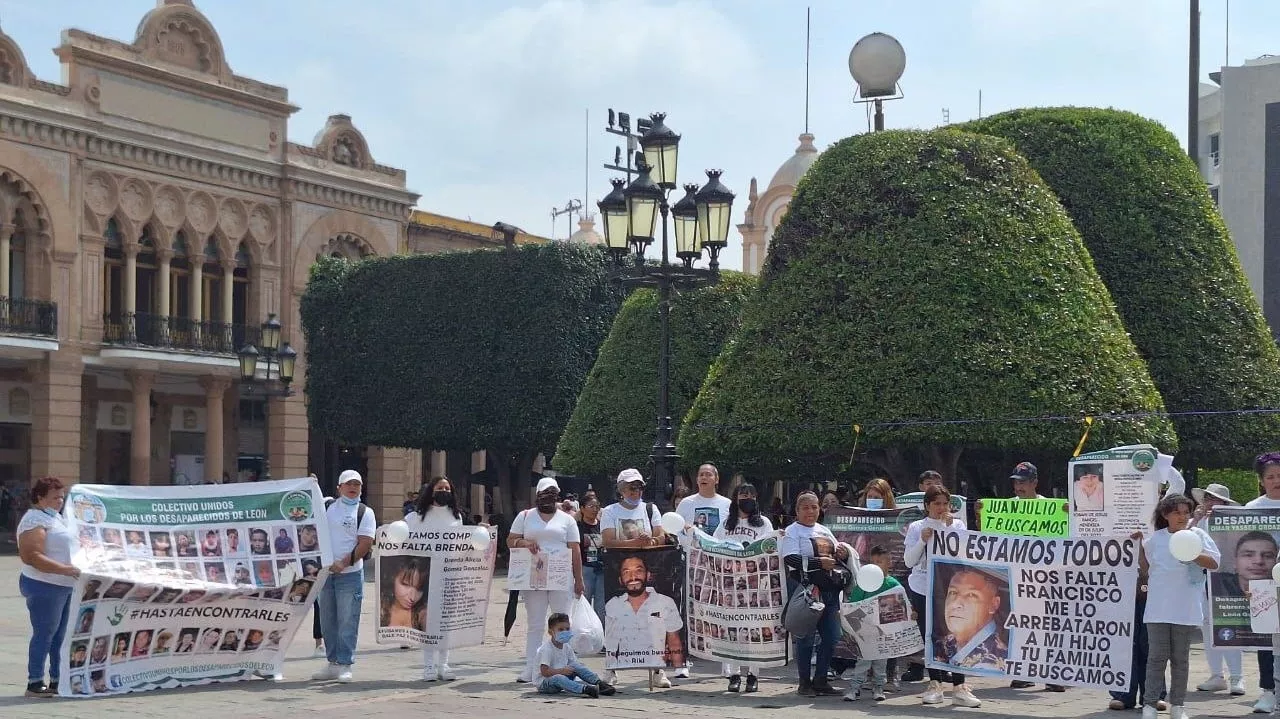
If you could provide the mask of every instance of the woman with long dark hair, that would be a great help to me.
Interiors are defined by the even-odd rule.
[[[748,483],[743,483],[734,490],[727,517],[715,530],[714,539],[727,542],[740,543],[745,546],[775,534],[772,524],[761,512],[755,487]],[[742,679],[741,675],[744,669],[747,675],[744,693],[758,692],[758,678],[754,667],[747,665],[738,665],[723,663],[724,674],[728,677],[728,692],[740,692]]]
[[[446,477],[440,476],[432,479],[420,492],[414,511],[405,518],[411,532],[429,527],[434,530],[465,525],[465,519],[458,506],[452,483]],[[423,654],[424,660],[423,680],[429,682],[438,680],[451,681],[455,680],[456,676],[448,664],[449,651],[426,646]],[[425,592],[422,601],[425,607],[426,599]]]

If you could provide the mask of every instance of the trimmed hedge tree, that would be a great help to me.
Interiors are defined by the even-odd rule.
[[[1068,455],[1082,432],[1079,421],[1026,422],[1009,419],[1161,411],[1164,406],[1073,226],[1057,200],[1026,162],[1000,139],[953,131],[900,132],[875,133],[846,138],[824,152],[805,176],[771,245],[761,288],[744,311],[742,326],[712,367],[678,438],[681,453],[772,476],[796,476],[791,467],[823,467],[826,472],[806,479],[827,479],[850,457],[855,423],[868,427],[860,444],[878,464],[892,471],[889,454],[922,451],[944,475],[953,470],[963,448],[1040,450]],[[1090,447],[1140,441],[1173,447],[1177,440],[1166,418],[1148,416],[1094,424]],[[970,419],[967,423],[885,426],[881,423]]]
[[[1012,111],[967,124],[964,129],[1009,139],[1058,196],[1079,231],[1170,412],[1215,411],[1280,407],[1280,353],[1245,277],[1226,228],[1195,165],[1168,130],[1157,123],[1124,111],[1084,108],[1045,108]],[[1177,416],[1173,418],[1180,441],[1180,460],[1195,466],[1240,466],[1280,435],[1280,415]]]
[[[553,242],[507,249],[370,259],[356,263],[324,259],[315,266],[301,308],[306,339],[308,416],[313,428],[348,444],[468,451],[484,448],[508,461],[498,472],[526,472],[533,456],[553,450],[621,301],[621,293],[608,282],[605,256],[599,249]]]
[[[659,331],[657,292],[643,288],[632,293],[622,307],[590,373],[553,458],[556,470],[573,475],[612,476],[622,468],[647,466],[654,439],[657,410]],[[721,350],[727,337],[738,327],[743,305],[756,286],[755,279],[737,272],[722,271],[719,284],[679,294],[672,301],[670,324],[672,348],[670,407],[676,427],[701,387],[709,367]]]

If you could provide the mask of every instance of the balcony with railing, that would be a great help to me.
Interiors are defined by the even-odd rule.
[[[52,339],[57,337],[58,320],[56,303],[49,301],[15,297],[0,297],[0,334],[29,336]]]
[[[261,330],[257,326],[211,321],[197,321],[189,318],[165,316],[142,312],[107,315],[104,320],[103,344],[141,348],[150,348],[191,353],[234,356],[245,344],[256,344]]]

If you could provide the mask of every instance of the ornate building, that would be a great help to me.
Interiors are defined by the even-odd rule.
[[[423,468],[420,452],[399,449],[339,447],[309,432],[304,404],[305,350],[298,309],[311,264],[321,255],[355,258],[401,252],[492,246],[490,232],[447,232],[448,217],[409,226],[416,194],[406,189],[405,171],[377,163],[348,115],[333,114],[309,145],[289,141],[288,120],[295,111],[286,89],[233,74],[214,27],[188,0],[163,0],[142,19],[130,44],[69,29],[57,50],[65,85],[34,78],[19,46],[0,32],[0,481],[17,486],[42,475],[102,483],[163,484],[256,477],[265,455],[275,478],[318,474],[327,485],[342,466],[358,466],[370,475],[366,500],[381,513],[400,506],[406,487],[416,487]],[[293,396],[265,399],[240,384],[236,349],[259,340],[259,327],[269,313],[280,316],[283,338],[299,352]]]
[[[817,158],[818,152],[813,143],[814,135],[807,133],[799,135],[799,145],[794,154],[777,170],[763,194],[758,193],[756,178],[751,179],[748,205],[744,222],[738,228],[743,238],[743,271],[750,274],[759,274],[764,261],[769,243],[786,210],[800,180]]]

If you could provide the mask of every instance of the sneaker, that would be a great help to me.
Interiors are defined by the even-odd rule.
[[[1232,677],[1230,680],[1230,694],[1233,696],[1241,696],[1247,693],[1243,677]]]
[[[1020,680],[1015,680],[1010,682],[1010,688],[1017,689],[1025,689],[1034,686],[1034,683],[1032,682]]]
[[[284,675],[281,673],[269,673],[258,671],[260,672],[255,672],[255,676],[264,680],[274,682],[280,682],[284,681]]]
[[[882,688],[878,688],[873,691],[873,696],[872,694],[873,701],[881,702],[886,700],[885,692]]]
[[[748,674],[744,693],[753,693],[758,692],[758,678],[753,674]]]
[[[933,705],[942,704],[944,700],[943,692],[940,683],[935,680],[931,680],[928,684],[926,689],[921,696],[922,704],[929,705]]]
[[[1208,692],[1224,691],[1228,689],[1229,685],[1226,679],[1221,675],[1216,674],[1209,677],[1208,679],[1197,686],[1197,691]]]
[[[611,696],[616,694],[616,688],[604,681],[599,681],[596,685],[600,696]]]
[[[604,682],[608,684],[616,686],[617,682],[617,672],[614,670],[607,670],[604,677]]]
[[[1144,704],[1142,708],[1142,719],[1158,719],[1158,711],[1156,707],[1150,706]]]
[[[685,679],[690,678],[690,670],[686,665],[685,667],[681,667],[676,670],[675,675],[676,678]]]
[[[653,686],[660,688],[671,688],[672,685],[664,670],[659,669],[657,670],[652,670],[651,678]]]
[[[328,664],[324,669],[312,675],[312,680],[317,681],[330,681],[336,679],[341,671],[337,664]]]
[[[49,690],[48,686],[42,681],[37,682],[32,682],[27,684],[24,694],[25,698],[50,698],[54,696]]]
[[[966,685],[962,684],[953,688],[952,697],[952,705],[961,707],[976,708],[980,707],[982,703],[971,691]]]
[[[860,697],[860,690],[850,687],[843,697],[843,700],[849,702],[856,702]]]
[[[733,693],[739,693],[741,686],[741,675],[735,675],[730,677],[729,676],[727,691]]]
[[[597,698],[600,696],[600,692],[597,686],[588,684],[582,685],[582,694],[590,698]]]
[[[886,682],[884,689],[888,692],[895,693],[901,691],[901,687],[897,680],[891,679]]]
[[[319,644],[314,647],[312,655],[313,658],[317,658],[326,656],[326,651],[323,644]]]
[[[1050,684],[1046,684],[1045,687],[1046,691],[1057,693],[1062,693],[1066,690],[1065,686],[1061,685]]]
[[[1259,698],[1252,708],[1252,713],[1265,714],[1269,714],[1275,711],[1276,705],[1276,698],[1273,691],[1263,690]]]
[[[437,677],[441,680],[446,681],[455,681],[458,677],[447,663],[439,666]]]
[[[432,682],[436,681],[440,678],[437,668],[433,665],[428,664],[424,666],[422,679],[426,682]]]
[[[1190,719],[1184,706],[1179,705],[1175,705],[1170,708],[1170,719]]]
[[[527,684],[532,682],[532,676],[530,670],[526,669],[519,674],[516,679],[516,683],[522,683]]]
[[[353,676],[351,668],[348,666],[341,667],[335,679],[340,683],[351,683],[353,680]]]

